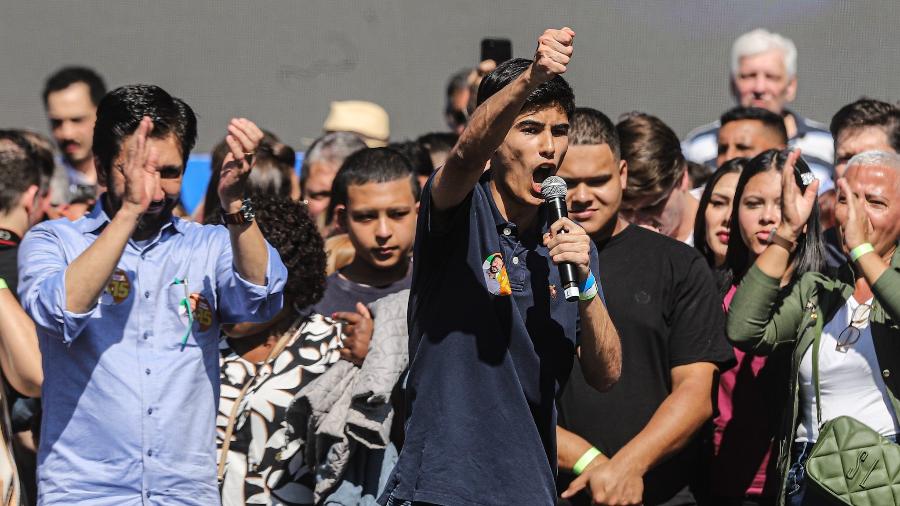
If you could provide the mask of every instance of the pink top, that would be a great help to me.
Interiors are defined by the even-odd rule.
[[[777,424],[773,417],[778,392],[771,389],[778,384],[769,385],[771,372],[765,370],[767,357],[748,355],[734,348],[737,363],[734,367],[722,373],[719,380],[718,401],[719,416],[714,419],[714,454],[711,467],[711,488],[714,496],[734,498],[749,495],[775,496],[778,484],[774,463],[767,472]],[[723,307],[727,312],[737,287],[733,285],[723,300]]]

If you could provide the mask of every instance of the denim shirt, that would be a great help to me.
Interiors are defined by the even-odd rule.
[[[130,239],[107,286],[93,307],[81,315],[66,310],[65,269],[95,241],[109,221],[99,198],[93,212],[78,221],[56,220],[35,226],[25,237],[19,251],[20,278],[19,293],[23,306],[36,323],[44,371],[42,394],[43,416],[38,457],[39,504],[123,505],[156,504],[218,505],[215,453],[215,420],[219,395],[218,337],[220,323],[269,320],[280,310],[287,272],[276,251],[269,244],[266,286],[257,286],[241,278],[234,268],[229,233],[223,226],[203,226],[173,217],[154,238],[139,244]],[[173,281],[187,279],[187,292],[200,294],[190,330],[184,305],[185,287]]]

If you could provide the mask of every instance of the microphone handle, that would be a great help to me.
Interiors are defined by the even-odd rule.
[[[559,269],[561,282],[566,300],[570,302],[578,301],[580,293],[577,282],[577,277],[575,265],[570,262],[563,262],[558,265]],[[558,197],[546,200],[549,205],[551,224],[564,217],[567,217],[567,209],[565,200]]]

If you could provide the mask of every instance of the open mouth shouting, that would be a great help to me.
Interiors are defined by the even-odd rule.
[[[541,196],[541,184],[546,178],[556,173],[556,165],[552,163],[545,163],[538,166],[532,173],[532,189],[536,195]]]

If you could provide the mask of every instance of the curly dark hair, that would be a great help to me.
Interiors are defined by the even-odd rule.
[[[284,292],[286,298],[300,308],[311,306],[322,298],[325,288],[325,278],[326,256],[324,250],[324,242],[308,212],[305,205],[289,198],[272,195],[254,195],[252,204],[258,224],[264,237],[278,252],[288,271],[288,276]]]

